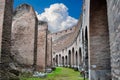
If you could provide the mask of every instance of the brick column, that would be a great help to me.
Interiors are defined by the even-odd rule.
[[[47,68],[51,68],[52,66],[52,38],[50,34],[49,35],[47,38]]]
[[[37,69],[36,70],[38,71],[45,72],[46,68],[47,60],[47,35],[48,27],[47,22],[40,21],[38,25],[38,35],[37,48]]]
[[[10,54],[11,40],[11,32],[12,18],[13,4],[13,0],[0,0],[0,47],[1,61],[3,63],[9,63],[10,59],[8,58],[10,58]]]

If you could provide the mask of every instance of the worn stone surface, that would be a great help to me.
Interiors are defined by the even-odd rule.
[[[52,56],[53,66],[61,66],[70,67],[78,69],[80,65],[80,61],[78,60],[80,60],[79,53],[80,55],[79,49],[81,46],[80,41],[81,43],[80,39],[81,35],[80,37],[80,30],[82,26],[81,22],[82,18],[81,16],[80,19],[79,19],[77,24],[71,28],[66,30],[61,31],[57,33],[54,33],[52,36],[53,41],[52,44]]]
[[[82,18],[78,22],[76,25],[69,29],[54,33],[48,35],[48,27],[47,22],[41,21],[38,23],[35,12],[34,11],[32,7],[26,4],[21,5],[14,11],[13,18],[13,25],[12,22],[12,5],[13,1],[11,0],[0,0],[0,56],[1,54],[0,59],[1,60],[0,65],[1,66],[0,73],[2,73],[2,75],[0,75],[0,80],[9,80],[10,78],[16,80],[18,75],[19,71],[16,70],[15,61],[18,66],[24,67],[25,68],[21,71],[29,71],[34,66],[35,70],[38,71],[44,72],[46,71],[51,72],[52,65],[53,66],[61,66],[70,67],[78,69],[85,71],[85,76],[88,76],[88,63],[89,65],[89,76],[91,80],[110,80],[112,74],[112,80],[120,80],[120,22],[120,1],[118,0],[84,0]],[[12,55],[10,53],[10,47],[12,45],[11,51]],[[12,25],[12,35],[11,34],[11,23]],[[12,43],[11,45],[11,39],[10,40],[11,36],[12,36]],[[111,58],[111,62],[110,64],[110,60]],[[88,6],[91,5],[90,7]],[[90,22],[90,27],[89,25]],[[88,30],[85,29],[87,28]],[[88,34],[90,35],[85,35]],[[80,51],[78,50],[81,49]]]
[[[36,36],[37,32],[36,34],[37,30],[37,20],[36,15],[33,9],[30,5],[26,4],[23,4],[19,6],[19,8],[18,6],[14,12],[13,18],[12,29],[12,48],[11,50],[12,56],[21,67],[32,68],[34,63],[34,56],[36,53],[36,49],[37,49],[36,47],[37,43],[36,45],[37,34]]]
[[[90,15],[90,57],[89,55],[90,59],[90,66],[91,72],[94,71],[94,73],[91,73],[91,79],[93,80],[110,80],[110,78],[108,79],[108,76],[106,74],[110,74],[107,72],[110,72],[110,54],[109,39],[109,34],[107,20],[107,5],[105,1],[104,0],[98,1],[91,0]],[[103,73],[104,70],[104,72],[106,76],[102,75],[98,75]],[[99,77],[92,77],[92,75],[95,75]],[[99,72],[96,71],[100,70],[99,71]],[[106,71],[107,70],[109,71]]]
[[[11,40],[11,34],[10,36],[11,32],[11,28],[12,20],[12,13],[13,7],[12,3],[13,5],[13,0],[1,0],[0,3],[0,8],[1,6],[0,11],[0,46],[1,60],[2,63],[9,63],[10,61],[10,54]],[[9,5],[6,5],[7,4]]]
[[[4,10],[5,4],[5,0],[1,0],[0,3],[0,62],[1,60],[1,49],[2,37],[2,32],[4,19],[4,12],[5,8]]]
[[[11,67],[10,64],[10,63],[14,62],[13,61],[11,57],[11,51],[10,53],[11,47],[11,29],[12,21],[13,5],[13,0],[0,0],[0,80],[14,80],[12,79],[17,80],[19,80],[17,76],[19,75],[19,71],[13,69],[12,65]],[[15,70],[17,73],[16,75]]]
[[[120,0],[111,0],[113,1],[107,0],[107,6],[108,12],[108,16],[109,30],[110,44],[111,58],[111,69],[112,67],[111,72],[112,76],[112,80],[120,80]]]
[[[41,21],[39,21],[38,26],[38,31],[37,44],[37,65],[36,63],[37,67],[36,65],[37,69],[36,70],[38,71],[45,72],[47,61],[47,33],[48,27],[47,22]]]
[[[53,51],[54,52],[58,52],[72,45],[74,42],[79,32],[80,26],[80,24],[73,26],[72,28],[64,31],[61,31],[61,35],[59,32],[53,35],[52,36],[53,41],[54,39],[53,43],[53,47],[52,45]],[[58,33],[58,37],[57,35]],[[64,34],[64,35],[63,36],[63,34]]]
[[[52,35],[50,33],[47,37],[47,65],[46,66],[48,69],[52,67]]]

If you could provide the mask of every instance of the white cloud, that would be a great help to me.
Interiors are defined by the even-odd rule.
[[[50,27],[48,27],[50,31],[54,32],[66,29],[70,27],[71,27],[77,23],[77,19],[73,18],[74,17],[69,16],[68,9],[64,4],[60,3],[56,3],[51,5],[50,6],[49,8],[45,8],[45,11],[43,13],[39,14],[36,12],[38,19],[43,21],[47,21],[48,22],[48,26]]]

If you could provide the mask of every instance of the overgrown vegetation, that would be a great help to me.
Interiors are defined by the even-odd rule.
[[[85,80],[83,78],[78,71],[74,71],[73,69],[67,68],[57,67],[59,68],[55,68],[57,69],[51,73],[48,74],[46,78],[37,78],[31,77],[31,74],[27,73],[28,74],[25,73],[20,76],[20,80]],[[87,79],[86,78],[86,80],[87,80]]]

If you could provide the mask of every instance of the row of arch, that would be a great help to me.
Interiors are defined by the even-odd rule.
[[[54,59],[53,57],[53,63],[54,61],[56,66],[60,66],[73,67],[80,67],[82,63],[82,55],[81,48],[79,48],[79,51],[74,51],[74,48],[71,49],[73,50],[69,50],[67,54],[63,56],[64,55],[59,54],[58,53]]]

